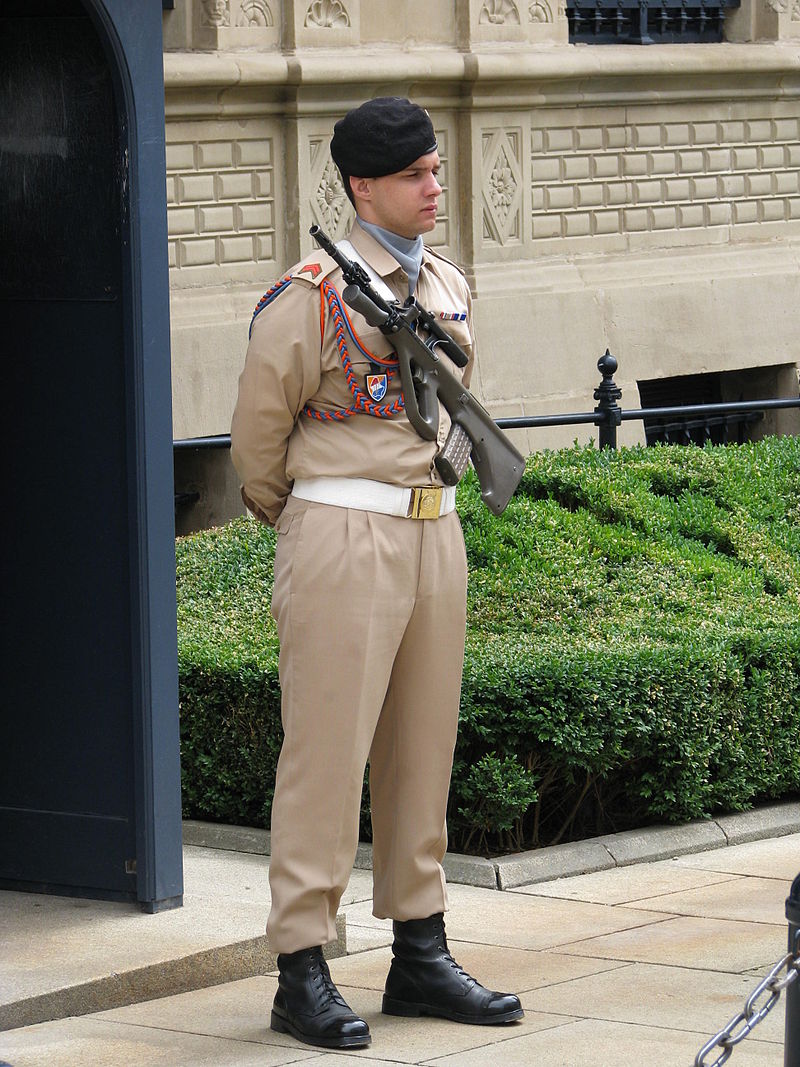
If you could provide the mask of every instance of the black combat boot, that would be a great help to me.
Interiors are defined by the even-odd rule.
[[[489,991],[463,970],[453,958],[448,949],[442,913],[424,919],[393,923],[394,937],[392,962],[386,983],[382,1009],[385,1014],[407,1016],[436,1016],[458,1022],[489,1025],[508,1023],[522,1018],[524,1014],[518,996]]]
[[[271,1017],[271,1029],[281,1033],[289,1033],[302,1042],[326,1048],[344,1048],[367,1047],[372,1043],[368,1025],[351,1010],[336,988],[320,947],[314,947],[289,954],[278,954],[279,986],[274,999]]]

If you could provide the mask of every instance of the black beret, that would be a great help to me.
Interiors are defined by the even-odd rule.
[[[382,97],[371,100],[350,111],[336,123],[330,148],[333,161],[344,175],[358,177],[380,177],[403,170],[420,157],[436,150],[437,144],[431,118],[423,108],[402,97]]]

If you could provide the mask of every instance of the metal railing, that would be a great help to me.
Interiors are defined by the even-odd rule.
[[[570,43],[605,44],[630,44],[720,42],[724,39],[723,27],[727,8],[739,7],[740,0],[567,0],[566,8]]]
[[[592,396],[598,403],[592,411],[536,416],[502,417],[494,420],[501,429],[522,429],[577,425],[594,425],[598,427],[598,444],[600,448],[617,449],[619,427],[623,422],[673,418],[674,423],[669,429],[676,433],[687,427],[708,426],[728,420],[739,422],[734,416],[747,416],[749,421],[762,415],[765,410],[800,408],[800,396],[749,401],[681,405],[633,409],[624,409],[617,403],[622,397],[622,392],[613,379],[618,367],[617,359],[608,350],[596,363],[602,377]],[[177,440],[172,443],[175,450],[192,449],[221,449],[230,447],[230,434]],[[699,417],[699,422],[689,422],[694,417]]]

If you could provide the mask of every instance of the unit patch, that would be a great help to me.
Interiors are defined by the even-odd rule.
[[[385,373],[381,374],[372,374],[366,375],[366,388],[369,395],[373,401],[379,402],[385,397],[388,386],[388,375]]]

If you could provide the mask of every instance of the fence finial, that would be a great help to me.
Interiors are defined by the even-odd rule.
[[[602,381],[593,393],[594,399],[598,402],[594,412],[604,417],[599,423],[599,447],[616,449],[617,443],[617,428],[621,423],[622,410],[617,402],[622,398],[622,390],[614,383],[613,375],[618,367],[618,362],[607,348],[605,354],[597,361],[597,366],[602,375]]]

